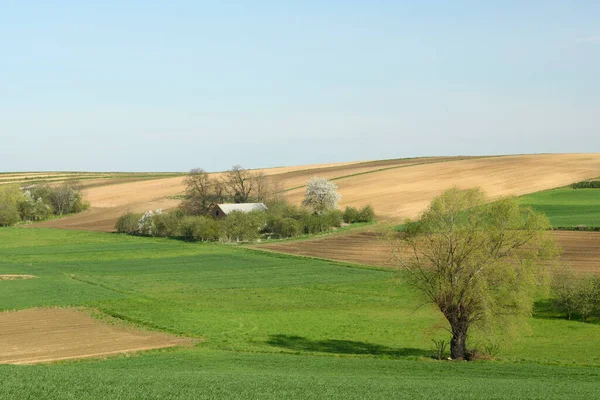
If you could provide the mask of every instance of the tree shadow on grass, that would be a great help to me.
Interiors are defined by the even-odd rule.
[[[421,356],[432,357],[432,351],[414,348],[394,348],[382,345],[357,341],[341,340],[311,340],[303,337],[284,335],[271,335],[267,343],[272,346],[275,346],[297,351],[316,352],[343,354],[372,355],[384,356],[397,358],[411,356]]]
[[[535,302],[533,312],[533,317],[537,319],[548,319],[552,320],[561,319],[566,319],[565,314],[559,309],[554,301],[550,300],[540,300]]]

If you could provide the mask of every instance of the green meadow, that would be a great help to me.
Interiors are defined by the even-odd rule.
[[[136,237],[113,234],[36,229],[1,228],[0,233],[0,273],[34,274],[38,279],[0,282],[0,309],[6,311],[36,307],[83,306],[120,319],[145,329],[158,330],[203,340],[193,346],[98,359],[31,366],[0,366],[0,398],[70,398],[75,399],[98,398],[132,399],[137,398],[268,398],[337,398],[352,399],[399,398],[495,399],[508,398],[593,398],[600,388],[600,320],[585,324],[560,318],[541,298],[536,314],[514,339],[503,341],[495,361],[453,363],[433,360],[433,339],[448,338],[440,314],[425,304],[400,272],[261,252],[228,245],[188,243],[173,240]],[[482,345],[501,339],[476,332],[471,342]]]
[[[588,227],[600,227],[600,189],[582,189],[561,188],[539,192],[520,197],[519,200],[521,204],[530,206],[536,210],[545,213],[549,218],[554,227],[573,228],[582,225]]]

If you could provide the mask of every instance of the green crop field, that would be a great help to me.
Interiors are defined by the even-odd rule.
[[[13,310],[47,306],[87,306],[143,327],[203,339],[194,346],[99,359],[32,366],[0,366],[0,398],[73,398],[155,399],[162,398],[303,398],[448,398],[498,399],[503,398],[594,398],[600,389],[600,322],[584,323],[558,318],[551,310],[541,309],[517,339],[505,341],[495,361],[454,363],[432,360],[433,348],[431,339],[448,337],[444,330],[431,328],[443,321],[433,307],[422,306],[419,295],[405,283],[402,273],[247,250],[234,246],[204,244],[112,234],[36,229],[1,228],[0,233],[0,274],[17,273],[36,275],[37,279],[0,282],[0,310]],[[472,341],[484,345],[489,337],[479,332]]]
[[[529,194],[518,199],[521,204],[532,206],[536,210],[545,213],[549,217],[551,222],[554,227],[560,227],[571,228],[583,225],[587,227],[600,227],[600,189],[581,189],[562,188]]]

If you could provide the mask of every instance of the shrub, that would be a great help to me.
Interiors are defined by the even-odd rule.
[[[35,199],[41,198],[45,203],[50,205],[51,203],[51,198],[53,189],[49,186],[47,184],[43,184],[41,185],[37,185],[29,189],[28,189],[32,197],[37,198]]]
[[[213,218],[202,216],[187,216],[182,219],[180,223],[180,231],[183,238],[188,241],[214,241],[219,239],[219,227],[217,222]]]
[[[581,279],[575,287],[575,309],[581,316],[581,321],[586,322],[590,316],[597,315],[600,311],[600,276],[594,275],[588,275]]]
[[[159,237],[174,237],[179,236],[180,232],[179,227],[181,221],[181,217],[175,212],[171,212],[167,213],[161,213],[153,215],[153,220],[155,228],[153,235]]]
[[[285,238],[294,237],[300,235],[302,232],[302,227],[300,222],[292,218],[284,218],[280,221],[279,230],[279,235]]]
[[[365,222],[372,222],[375,216],[373,207],[370,205],[366,205],[359,210],[353,207],[346,207],[343,214],[344,222],[348,223]]]
[[[302,226],[300,222],[294,218],[286,217],[273,216],[269,216],[265,225],[264,232],[270,233],[278,237],[286,238],[291,237],[297,236],[302,233]]]
[[[573,314],[576,310],[576,284],[577,282],[575,272],[570,268],[564,267],[554,273],[552,286],[553,288],[554,302],[560,310],[566,313],[568,319],[570,320]]]
[[[0,203],[0,226],[11,226],[15,224],[20,221],[20,216],[16,205],[10,204]]]
[[[118,219],[115,225],[115,228],[119,233],[136,234],[138,233],[138,223],[143,214],[137,213],[128,212],[128,213],[121,215]]]
[[[571,319],[572,314],[579,314],[583,322],[587,321],[589,317],[596,315],[600,313],[600,276],[594,275],[589,275],[578,278],[572,269],[562,269],[555,274],[553,288],[555,303],[561,311],[565,312],[568,318]]]
[[[79,193],[78,193],[76,197],[76,199],[70,211],[70,212],[75,213],[77,213],[85,211],[89,209],[90,205],[89,201],[84,201]]]
[[[220,228],[221,234],[220,236],[221,240],[230,242],[233,241],[249,241],[257,239],[259,237],[261,228],[264,228],[265,224],[265,213],[261,211],[246,213],[235,211],[230,213],[229,213],[227,217],[221,220]]]
[[[371,205],[367,205],[360,209],[359,214],[357,220],[357,222],[370,222],[374,220],[375,215],[373,207]]]
[[[340,227],[343,221],[343,212],[340,210],[335,209],[337,210],[331,210],[327,212],[323,215],[329,228],[334,227]]]
[[[595,180],[593,181],[584,181],[575,183],[570,186],[574,189],[596,188],[600,188],[600,180]]]
[[[180,233],[183,239],[187,241],[194,241],[195,235],[197,228],[197,222],[198,216],[188,216],[183,218],[180,224]]]
[[[330,226],[327,216],[323,214],[311,214],[304,217],[302,221],[304,233],[311,234],[319,233],[328,230]]]
[[[21,218],[19,212],[20,205],[26,200],[25,195],[17,185],[4,185],[0,187],[0,226],[11,226],[18,222]]]
[[[358,220],[359,212],[357,208],[353,207],[347,206],[344,211],[343,214],[343,219],[345,223],[354,223]]]

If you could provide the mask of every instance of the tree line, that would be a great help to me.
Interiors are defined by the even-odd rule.
[[[262,173],[246,170],[239,166],[235,166],[220,176],[213,176],[198,168],[191,170],[185,179],[186,191],[184,199],[178,208],[167,212],[157,210],[144,213],[126,213],[119,218],[115,227],[118,232],[136,235],[181,238],[188,241],[214,241],[229,242],[252,241],[264,238],[288,238],[306,234],[314,234],[340,227],[344,224],[373,221],[375,216],[373,209],[369,204],[359,209],[347,206],[344,211],[337,209],[340,196],[334,183],[322,178],[312,178],[307,184],[304,200],[301,206],[292,205],[283,199],[282,190]],[[209,214],[211,204],[263,202],[268,206],[266,211],[243,212],[235,211],[228,214],[226,218],[214,219]]]
[[[89,202],[84,201],[82,197],[80,184],[76,181],[68,181],[61,184],[52,186],[44,184],[26,188],[21,188],[17,185],[6,185],[0,186],[0,226],[12,226],[19,222],[36,221],[47,219],[54,215],[55,216],[81,212],[89,208]]]

